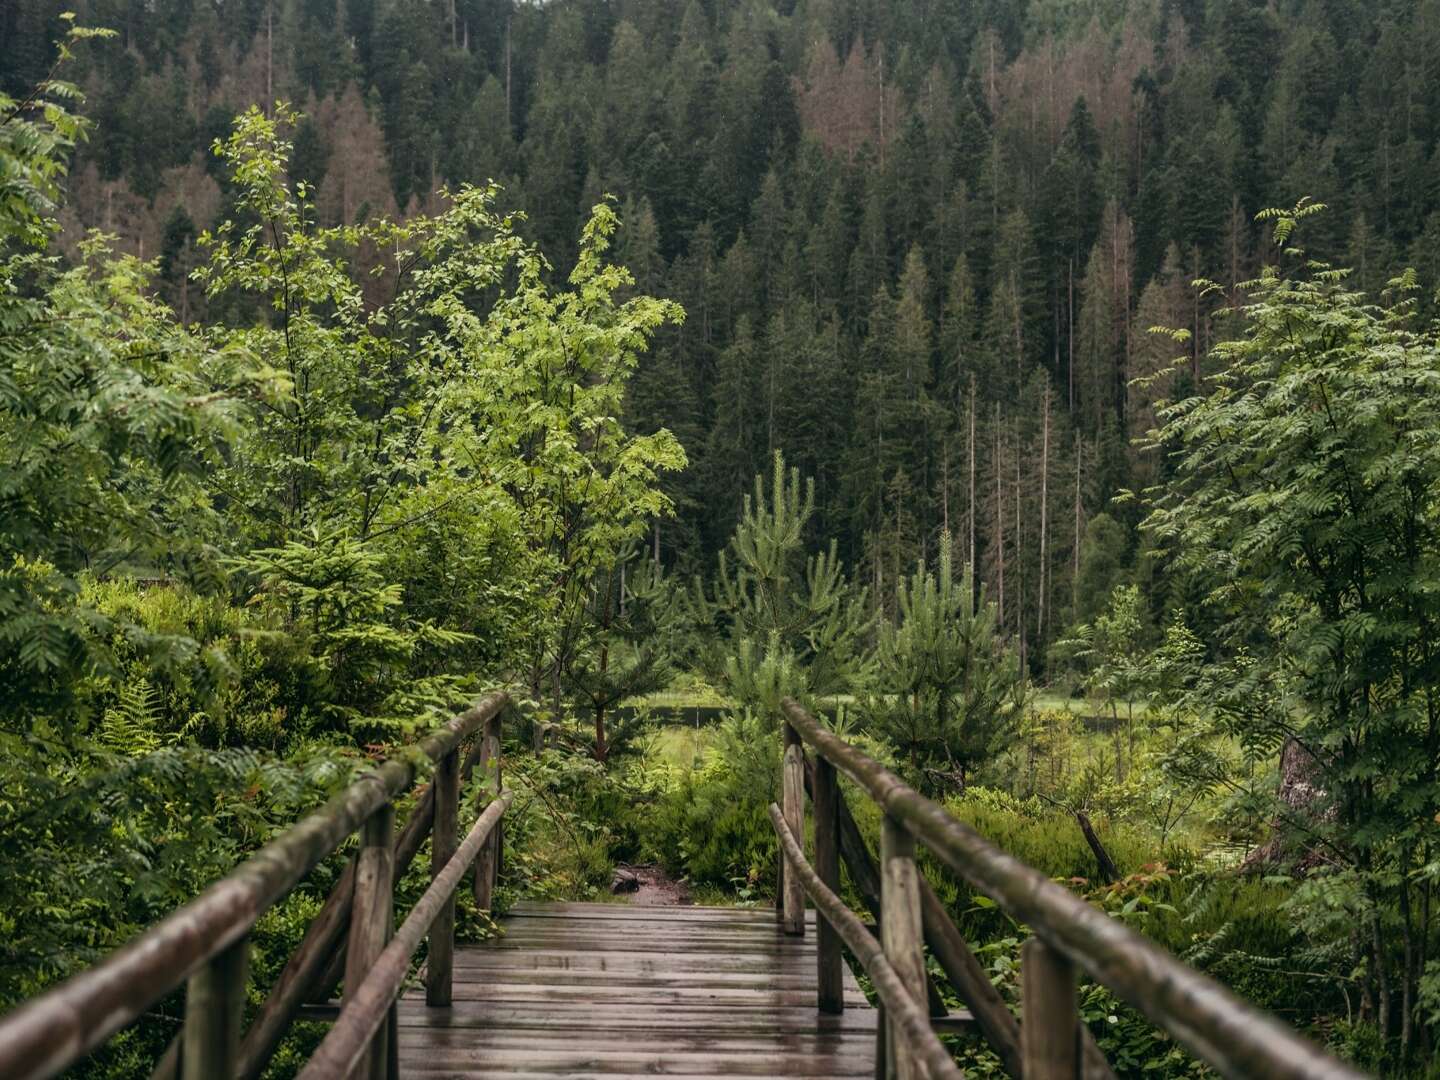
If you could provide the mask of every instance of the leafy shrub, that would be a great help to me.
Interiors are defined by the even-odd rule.
[[[715,742],[697,768],[681,769],[669,765],[635,774],[639,803],[633,818],[638,851],[641,857],[658,861],[674,874],[688,878],[692,884],[728,889],[737,884],[746,890],[774,890],[777,847],[767,808],[778,788],[780,752],[778,730],[754,714],[743,712],[729,715],[715,732]]]

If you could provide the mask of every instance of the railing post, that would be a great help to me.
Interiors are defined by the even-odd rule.
[[[347,996],[362,983],[393,932],[394,838],[395,811],[392,803],[386,803],[367,820],[363,828],[357,863],[351,923],[347,946],[344,984]],[[387,1023],[376,1035],[353,1080],[387,1080],[390,1056],[388,1047],[390,1027]]]
[[[181,1052],[181,1076],[188,1078],[213,1078],[217,1080],[232,1080],[236,1073],[240,1033],[248,974],[249,940],[248,935],[213,957],[188,978]]]
[[[493,896],[498,876],[501,849],[502,825],[497,823],[491,834],[486,840],[475,862],[474,875],[474,894],[477,906],[482,911],[489,912],[493,905]],[[482,742],[475,770],[493,798],[499,795],[501,788],[501,714],[490,719],[481,734]]]
[[[915,1001],[925,1003],[927,990],[920,897],[915,856],[915,840],[900,822],[887,815],[883,820],[881,839],[881,940],[887,959]],[[889,1022],[886,1041],[887,1077],[903,1080],[916,1080],[923,1072],[893,1017]],[[1025,1080],[1033,1080],[1027,1072]]]
[[[1081,1075],[1080,1025],[1076,997],[1075,971],[1069,960],[1038,938],[1030,938],[1022,947],[1021,966],[1022,1000],[1021,1045],[1024,1080],[1077,1080]]]
[[[431,879],[438,877],[453,855],[457,845],[460,756],[458,748],[440,758],[432,781],[434,793],[431,838]],[[429,933],[426,975],[426,1004],[432,1006],[446,1006],[451,1005],[455,922],[455,898],[453,893],[442,907]]]
[[[787,825],[799,844],[804,844],[804,758],[800,736],[788,723],[784,723],[784,752],[782,770],[782,808]],[[805,928],[805,895],[803,885],[796,874],[786,874],[782,883],[783,895],[783,911],[782,926],[785,933],[791,935],[803,935]]]
[[[817,874],[827,888],[838,894],[840,889],[838,822],[838,791],[835,767],[821,755],[816,754],[814,760],[814,779],[812,789],[812,802],[814,809],[815,866]],[[820,1012],[839,1013],[843,1011],[843,960],[839,935],[825,917],[817,913],[817,1005]]]
[[[889,1027],[886,1014],[886,1010],[883,1003],[877,1003],[876,1008],[875,1060],[873,1074],[874,1080],[887,1080],[890,1066],[887,1035]]]

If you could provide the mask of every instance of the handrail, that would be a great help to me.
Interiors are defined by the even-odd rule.
[[[453,753],[465,738],[500,714],[510,702],[508,694],[496,690],[406,750],[368,772],[192,900],[104,959],[0,1018],[0,1075],[12,1080],[46,1080],[90,1052],[156,1002],[245,938],[257,919],[357,830],[414,782],[416,749],[434,763]]]
[[[789,828],[779,807],[772,803],[768,810],[789,868],[821,913],[861,963],[885,1009],[898,1021],[932,1079],[962,1080],[963,1074],[934,1032],[926,1009],[909,992],[887,957],[883,948],[862,922],[848,908],[842,899],[824,885],[819,876],[806,860],[799,843]],[[304,1073],[299,1080],[308,1080]]]
[[[1339,1061],[1289,1027],[1239,998],[1216,980],[1192,968],[996,846],[913,789],[885,767],[824,728],[798,703],[788,698],[781,702],[785,723],[821,757],[853,779],[881,808],[889,821],[898,824],[973,887],[990,897],[1007,915],[1029,926],[1038,938],[1144,1014],[1202,1060],[1226,1076],[1294,1080],[1358,1080],[1363,1074]]]
[[[480,816],[461,845],[410,912],[393,939],[386,946],[359,987],[347,992],[338,1018],[299,1076],[298,1080],[323,1080],[350,1076],[399,995],[413,955],[450,898],[512,800],[512,792],[501,793]]]

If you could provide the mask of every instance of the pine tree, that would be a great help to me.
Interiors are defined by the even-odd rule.
[[[759,360],[757,346],[748,316],[742,315],[736,325],[732,342],[719,353],[714,394],[714,417],[710,428],[704,464],[710,477],[708,511],[712,526],[711,536],[727,537],[738,515],[745,490],[745,478],[755,476],[764,465],[766,448],[763,418],[757,408],[760,398]]]
[[[1177,248],[1172,244],[1160,273],[1143,290],[1135,313],[1130,367],[1127,372],[1126,431],[1132,444],[1141,439],[1158,424],[1157,402],[1172,398],[1177,366],[1177,342],[1168,334],[1157,330],[1185,330],[1190,320],[1191,306]],[[1130,456],[1130,466],[1134,485],[1143,489],[1158,480],[1159,463],[1154,452],[1146,453],[1136,446]],[[1184,350],[1188,361],[1188,345]]]
[[[938,327],[939,375],[937,397],[958,408],[961,402],[967,399],[973,382],[981,375],[979,335],[980,318],[975,282],[966,257],[963,253],[955,260],[949,278]]]
[[[867,723],[896,747],[918,787],[934,795],[965,788],[970,770],[995,754],[1014,731],[1024,707],[1026,688],[1018,653],[1002,640],[995,606],[974,586],[968,565],[957,580],[953,570],[951,537],[943,535],[936,567],[932,572],[922,560],[908,579],[896,582],[896,618],[879,625],[875,679],[880,693],[865,700],[861,709]]]
[[[869,630],[864,590],[853,587],[846,577],[833,540],[827,548],[807,554],[806,529],[815,510],[813,484],[802,483],[798,470],[786,469],[782,455],[775,454],[768,490],[763,474],[755,478],[753,495],[746,495],[740,519],[725,551],[721,551],[713,600],[697,590],[696,601],[706,617],[728,628],[729,640],[721,645],[726,657],[715,656],[711,662],[723,672],[732,695],[743,704],[776,716],[782,694],[806,700],[852,691],[862,674],[860,652]]]
[[[1015,210],[1004,219],[997,242],[984,335],[991,367],[982,384],[988,394],[1014,401],[1037,358],[1042,335],[1038,328],[1040,296],[1036,279],[1036,256],[1029,221],[1023,211]]]

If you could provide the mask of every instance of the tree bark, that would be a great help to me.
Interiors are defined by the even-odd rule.
[[[1074,816],[1086,840],[1097,860],[1098,872],[1103,884],[1110,884],[1119,879],[1120,875],[1116,865],[1097,835],[1087,814],[1076,809]]]

